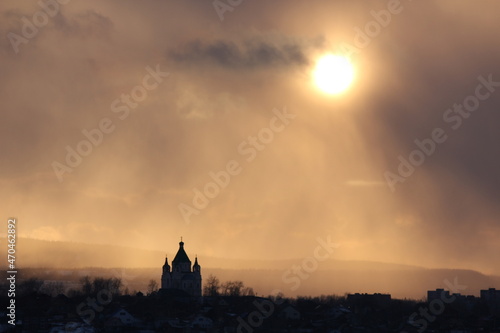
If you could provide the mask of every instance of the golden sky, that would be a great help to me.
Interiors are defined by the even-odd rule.
[[[238,5],[215,8],[213,1],[107,1],[55,0],[43,10],[37,2],[2,1],[0,5],[0,115],[0,207],[5,220],[12,216],[19,220],[19,235],[33,238],[129,246],[166,251],[175,250],[181,235],[193,255],[254,259],[304,258],[314,252],[318,237],[330,236],[338,245],[331,258],[369,260],[426,266],[471,268],[498,275],[500,188],[499,166],[500,84],[498,35],[500,4],[496,1],[406,1],[232,1]],[[310,76],[322,54],[348,52],[356,75],[349,89],[338,96],[321,93]],[[411,157],[420,164],[406,177],[398,173],[398,165]],[[475,111],[453,111],[454,105],[466,104]],[[432,153],[412,153],[419,148],[417,139]],[[388,172],[405,180],[387,183]],[[207,200],[200,199],[195,189],[204,193],[209,183]],[[187,205],[195,212],[186,218]],[[67,157],[80,149],[80,157]]]

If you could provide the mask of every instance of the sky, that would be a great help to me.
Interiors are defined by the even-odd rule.
[[[44,0],[45,9],[38,2],[5,1],[0,3],[0,157],[0,203],[3,219],[18,218],[18,236],[47,240],[108,244],[158,250],[174,255],[181,235],[191,255],[249,259],[300,259],[313,255],[320,239],[330,238],[337,245],[330,258],[345,260],[365,260],[435,267],[476,269],[489,274],[500,274],[498,255],[500,248],[500,182],[499,169],[500,81],[498,37],[500,2],[487,0],[481,2],[444,0],[428,1],[295,1],[198,1],[114,1]],[[335,96],[319,91],[311,74],[318,59],[333,52],[349,58],[356,75],[348,90]]]

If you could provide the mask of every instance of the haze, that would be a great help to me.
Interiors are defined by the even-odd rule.
[[[474,269],[486,274],[500,274],[499,169],[500,51],[497,15],[500,5],[497,1],[422,1],[401,1],[399,10],[379,32],[351,55],[357,76],[347,92],[334,96],[321,93],[310,79],[317,57],[342,50],[341,45],[356,45],[357,31],[375,19],[371,11],[388,10],[388,1],[244,1],[223,13],[223,21],[211,1],[71,1],[64,5],[28,40],[13,47],[9,32],[22,36],[23,17],[31,19],[41,8],[34,2],[2,1],[0,8],[0,93],[2,119],[0,123],[0,205],[4,218],[17,217],[19,236],[44,240],[116,245],[159,251],[174,255],[182,235],[190,256],[211,257],[252,260],[301,259],[312,256],[320,238],[330,237],[337,245],[330,259],[372,261],[428,267]],[[404,181],[387,183],[387,171],[398,176],[399,156],[407,160],[419,143],[434,137],[434,148]],[[67,164],[68,145],[73,150],[96,128],[102,132],[88,154],[72,167]],[[480,84],[483,97],[475,110],[464,116],[446,111],[475,94]],[[220,175],[217,193],[195,207],[193,198],[223,170],[229,180]],[[140,91],[140,85],[148,96],[128,105],[121,96]],[[264,139],[254,146],[250,137],[260,137]]]

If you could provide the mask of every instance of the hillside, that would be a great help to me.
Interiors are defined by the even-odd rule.
[[[216,275],[221,281],[234,280],[243,280],[247,286],[252,286],[259,295],[267,295],[278,289],[288,296],[332,294],[342,295],[346,293],[388,293],[397,298],[423,298],[428,290],[438,288],[447,288],[447,280],[452,284],[455,280],[466,289],[456,291],[464,294],[479,295],[479,290],[494,287],[500,289],[500,277],[486,275],[472,270],[446,269],[429,269],[413,266],[363,261],[351,261],[329,260],[319,263],[318,268],[309,272],[302,269],[300,273],[293,272],[292,267],[301,265],[303,259],[287,260],[234,260],[200,256],[200,263],[202,267],[202,273],[205,279],[211,274]],[[159,251],[152,251],[107,245],[97,245],[63,242],[52,242],[21,238],[18,242],[18,266],[27,268],[24,276],[33,275],[48,279],[76,281],[83,275],[119,276],[131,290],[145,290],[147,283],[151,278],[160,281],[161,271],[165,255]]]

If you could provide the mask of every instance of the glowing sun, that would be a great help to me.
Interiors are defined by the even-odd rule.
[[[349,88],[354,79],[354,68],[348,58],[338,55],[328,54],[321,57],[317,62],[313,74],[314,81],[318,88],[322,91],[329,94],[340,94]]]

